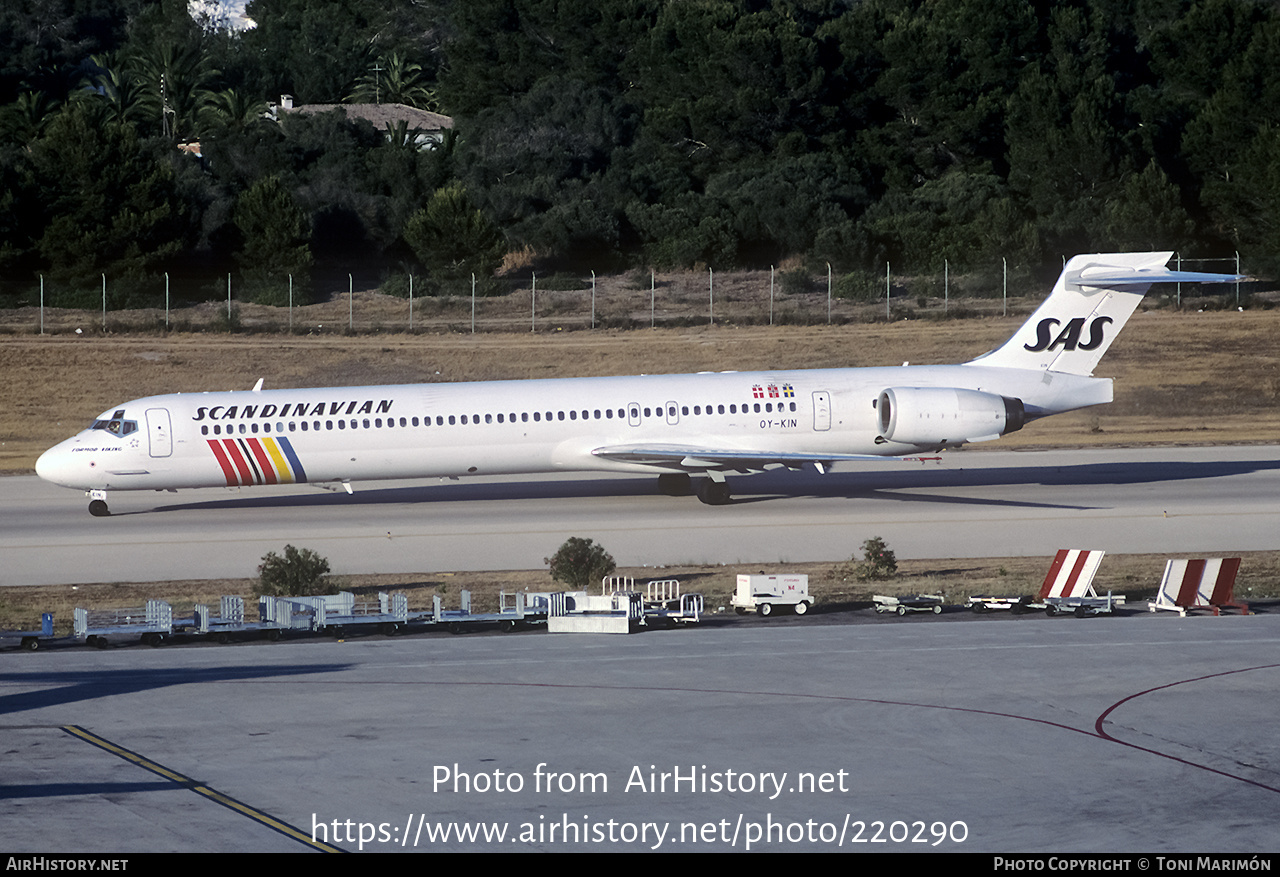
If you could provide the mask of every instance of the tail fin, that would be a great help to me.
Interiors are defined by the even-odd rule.
[[[1243,279],[1237,276],[1168,270],[1165,266],[1174,253],[1168,252],[1077,255],[1067,262],[1050,295],[1025,324],[1001,347],[974,360],[971,364],[1043,371],[1089,376],[1152,284],[1159,282],[1230,282]]]

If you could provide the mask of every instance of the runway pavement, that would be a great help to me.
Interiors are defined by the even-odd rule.
[[[0,848],[9,853],[268,851],[342,850],[847,851],[857,852],[1274,853],[1279,849],[1280,740],[1275,733],[1275,693],[1280,677],[1280,615],[1182,618],[1139,613],[1114,619],[1022,617],[960,623],[932,615],[817,627],[795,618],[622,636],[545,634],[381,637],[225,646],[74,648],[4,655],[0,669]]]
[[[889,461],[854,465],[826,475],[784,473],[731,477],[735,503],[711,508],[690,497],[659,496],[654,477],[549,476],[434,482],[356,483],[354,496],[302,486],[111,494],[111,518],[91,518],[82,494],[25,477],[0,478],[4,512],[0,525],[0,585],[253,576],[263,554],[291,542],[326,555],[336,573],[537,568],[569,536],[590,537],[605,545],[621,565],[846,560],[868,536],[882,536],[902,558],[1046,555],[1065,545],[1106,549],[1108,553],[1273,550],[1280,527],[1280,446],[1032,452],[968,451],[943,454],[941,463]]]
[[[709,620],[702,628],[618,636],[439,634],[176,647],[61,648],[0,654],[0,850],[17,853],[352,850],[815,851],[1277,853],[1280,758],[1274,708],[1280,661],[1280,615],[1184,618],[1133,611],[1118,618],[876,616],[867,609],[842,620],[820,616]],[[622,563],[845,558],[868,535],[883,535],[903,557],[1047,554],[1064,544],[1128,551],[1224,551],[1275,548],[1280,447],[955,454],[938,466],[879,464],[824,476],[734,479],[737,503],[720,509],[655,494],[652,479],[582,478],[361,486],[353,497],[304,489],[112,496],[113,518],[90,518],[80,495],[26,478],[0,478],[7,511],[0,521],[0,576],[8,584],[250,575],[262,553],[290,541],[326,553],[339,572],[534,567],[569,534],[602,540]]]

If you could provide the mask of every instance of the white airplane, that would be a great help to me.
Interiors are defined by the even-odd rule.
[[[1237,276],[1167,270],[1171,252],[1078,255],[1067,262],[1050,296],[1004,345],[966,364],[862,368],[265,390],[260,380],[253,390],[153,396],[112,406],[86,429],[41,455],[37,475],[53,483],[87,491],[91,515],[108,516],[107,492],[293,483],[328,485],[374,480],[585,471],[658,473],[659,489],[670,496],[696,492],[707,505],[731,501],[725,473],[814,466],[820,473],[842,461],[899,457],[995,439],[1041,417],[1112,401],[1112,382],[1091,373],[1151,284],[1232,282]]]

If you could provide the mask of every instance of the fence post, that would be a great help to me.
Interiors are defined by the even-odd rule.
[[[231,331],[232,319],[232,276],[230,271],[227,276],[227,308],[228,330]]]
[[[949,265],[948,260],[944,259],[944,314],[948,312],[949,304]]]
[[[166,316],[165,321],[166,330],[168,330],[170,323],[170,279],[169,274],[166,270],[165,275],[165,302],[166,300],[165,312]]]
[[[709,267],[709,325],[714,325],[714,299],[713,276],[713,269]]]
[[[832,269],[829,262],[827,262],[828,276],[828,284],[827,282],[828,292],[827,325],[830,325],[832,312]]]
[[[349,272],[349,332],[354,332],[353,317],[353,300],[354,296],[353,283],[353,277]]]
[[[770,271],[770,284],[769,307],[769,326],[773,325],[774,292],[774,266],[771,264]]]
[[[656,274],[651,268],[651,329],[656,328],[655,317],[656,280]]]
[[[291,272],[288,276],[288,331],[290,335],[292,332],[292,320],[293,298],[293,278]]]
[[[106,281],[105,272],[102,275],[102,328],[105,333],[106,327],[107,296],[106,287]]]
[[[44,335],[44,283],[43,274],[39,275],[40,287],[40,334]]]
[[[476,287],[475,274],[471,273],[471,334],[475,334],[476,297]]]
[[[1007,317],[1007,258],[1002,257],[1003,271],[1003,315]]]
[[[531,333],[536,332],[536,272],[531,272]]]
[[[410,272],[408,276],[409,284],[409,329],[412,333],[413,325],[413,276]]]
[[[891,321],[890,300],[891,295],[890,272],[890,263],[886,261],[886,319]]]
[[[596,302],[596,276],[593,269],[591,272],[592,293],[591,304],[591,329],[594,330],[595,324]]]

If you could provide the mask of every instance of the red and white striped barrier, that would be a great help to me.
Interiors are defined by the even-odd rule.
[[[1185,616],[1189,609],[1203,608],[1212,610],[1218,616],[1223,608],[1236,608],[1249,615],[1247,604],[1234,601],[1234,585],[1241,561],[1240,557],[1224,558],[1167,560],[1157,599],[1149,603],[1149,611],[1160,609],[1176,611]]]
[[[1106,552],[1100,550],[1059,549],[1040,590],[1039,599],[1042,602],[1050,598],[1076,598],[1096,595],[1092,587],[1092,581]]]

